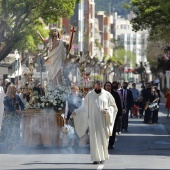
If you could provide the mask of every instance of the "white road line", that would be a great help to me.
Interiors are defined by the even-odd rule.
[[[97,169],[98,170],[102,170],[104,167],[104,165],[99,165]]]

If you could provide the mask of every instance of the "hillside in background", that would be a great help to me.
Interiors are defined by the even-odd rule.
[[[109,12],[109,9],[112,13],[114,11],[118,13],[118,15],[122,15],[124,16],[128,14],[128,10],[126,9],[124,9],[123,4],[124,3],[128,3],[131,1],[129,0],[95,0],[95,10],[98,11],[104,11]]]

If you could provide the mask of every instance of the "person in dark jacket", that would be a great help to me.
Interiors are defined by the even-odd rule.
[[[123,89],[120,90],[123,97],[123,109],[122,113],[123,111],[122,122],[122,131],[127,132],[128,132],[128,122],[129,112],[132,108],[134,104],[132,92],[128,89],[127,90],[128,84],[129,83],[125,82],[123,84]]]
[[[116,131],[119,135],[121,133],[122,123],[122,116],[123,106],[122,95],[120,90],[118,90],[118,87],[119,83],[115,81],[113,82],[112,83],[112,90],[115,91],[119,94],[120,102],[118,98],[118,101],[115,101],[119,103],[117,103],[118,107],[118,112],[117,116],[119,117],[117,123],[117,130]]]
[[[38,95],[42,97],[43,96],[45,96],[45,93],[41,83],[40,82],[37,86]]]
[[[6,94],[8,86],[11,84],[10,80],[9,79],[5,79],[4,91]]]
[[[115,121],[113,129],[112,136],[110,136],[109,140],[109,144],[108,149],[114,149],[114,145],[115,141],[117,128],[119,120],[120,119],[122,119],[122,107],[120,97],[117,91],[118,86],[116,83],[116,87],[113,82],[113,87],[111,83],[112,82],[106,82],[104,86],[104,89],[110,92],[114,98],[116,103],[116,107],[117,105],[118,110]],[[111,88],[114,87],[114,89]]]
[[[151,84],[150,83],[146,83],[146,87],[144,91],[143,92],[143,101],[145,106],[144,110],[145,110],[144,118],[144,122],[142,123],[150,123],[151,117],[151,112],[148,106],[149,106],[149,101],[150,103],[152,99],[151,90]]]
[[[153,85],[151,88],[152,102],[154,101],[157,102],[158,106],[160,102],[160,96],[161,98],[160,93],[160,92],[157,88],[157,86],[154,87]],[[152,122],[153,124],[157,124],[158,122],[158,116],[159,108],[158,108],[152,112]]]
[[[145,87],[143,84],[141,87],[140,96],[138,101],[139,109],[140,116],[138,117],[142,118],[143,116],[144,109],[145,105],[143,98],[145,89]]]
[[[114,126],[112,136],[110,136],[109,143],[109,149],[114,149],[114,146],[116,135],[117,130],[119,134],[120,133],[122,118],[122,105],[120,97],[117,91],[118,87],[118,86],[117,82],[113,82],[112,85],[112,91],[111,93],[115,99],[115,100],[118,110],[116,117]]]

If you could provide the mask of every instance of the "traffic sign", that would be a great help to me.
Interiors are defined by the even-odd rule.
[[[166,76],[170,77],[170,71],[166,71]]]

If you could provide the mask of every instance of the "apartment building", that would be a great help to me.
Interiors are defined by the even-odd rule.
[[[103,56],[107,56],[108,57],[112,56],[113,50],[112,51],[111,41],[113,38],[112,29],[111,31],[111,26],[113,22],[113,18],[112,15],[107,14],[103,11],[98,11],[95,16],[98,20],[100,33],[101,37],[101,44],[103,47]]]
[[[114,22],[114,28],[113,32],[114,36],[115,39],[120,41],[121,45],[125,46],[123,47],[128,51],[133,51],[136,56],[136,61],[139,65],[139,62],[147,62],[146,55],[147,40],[148,36],[148,32],[147,30],[135,32],[132,29],[132,24],[131,26],[130,20],[120,17],[122,16],[117,16],[117,13],[114,14],[114,19],[113,24]]]
[[[0,62],[0,80],[3,80],[3,84],[6,78],[10,79],[11,82],[15,84],[19,78],[20,80],[21,78],[21,59],[19,55],[17,50],[15,50],[14,53],[10,53],[5,59]]]
[[[131,13],[125,18],[117,15],[116,11],[113,15],[113,35],[115,40],[119,40],[120,44],[123,45],[126,51],[130,51],[134,53],[136,57],[136,63],[139,65],[142,61],[143,65],[146,64],[147,64],[146,51],[147,45],[148,31],[146,30],[135,32],[132,30],[132,26],[130,22],[130,20],[134,17],[132,13]],[[151,73],[148,65],[146,68],[146,73],[149,74]],[[127,72],[132,69],[131,66],[125,68],[125,72]],[[135,76],[131,73],[130,72],[130,77],[134,77]]]
[[[94,46],[94,53],[99,59],[101,61],[103,57],[104,52],[102,44],[102,34],[103,34],[101,30],[99,28],[99,19],[95,18],[95,29],[94,27],[95,31],[94,35],[95,33],[94,38],[95,43]]]
[[[81,2],[77,4],[75,9],[74,11],[74,15],[69,19],[63,18],[62,22],[64,30],[66,30],[66,34],[70,34],[70,25],[74,25],[75,20],[76,22],[75,26],[77,27],[77,28],[73,43],[73,49],[75,45],[76,47],[77,45],[77,51],[79,54],[82,50],[85,54],[88,50],[91,57],[95,55],[94,49],[95,43],[94,37],[95,35],[95,5],[94,0],[81,0]]]

